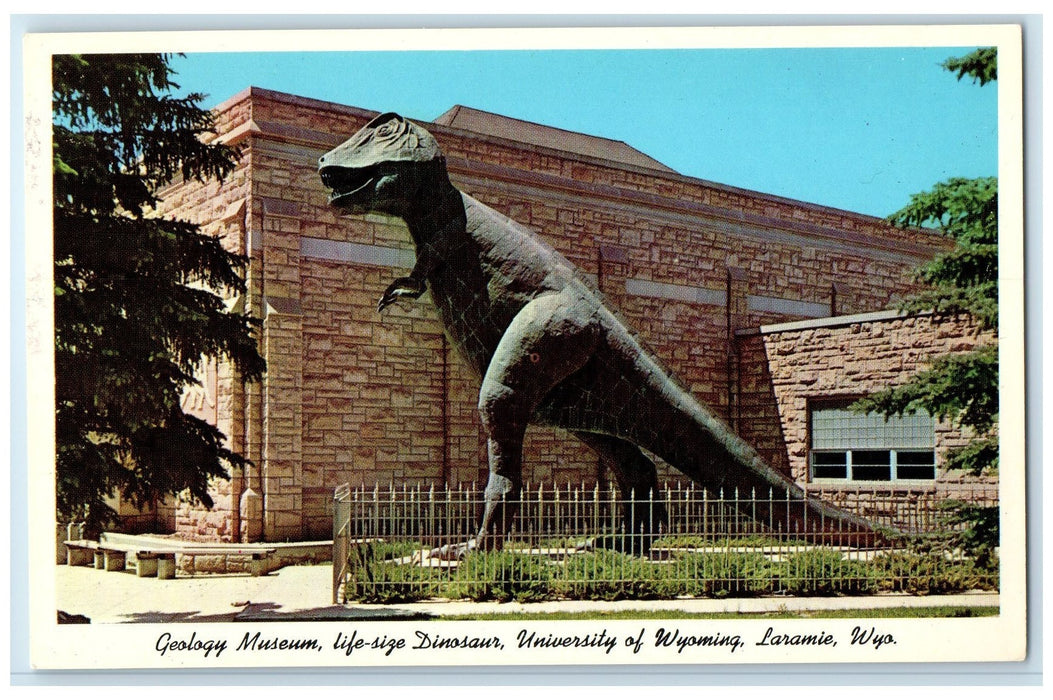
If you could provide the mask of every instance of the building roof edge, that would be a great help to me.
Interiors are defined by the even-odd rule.
[[[549,146],[532,144],[497,135],[483,133],[415,117],[408,117],[423,125],[462,134],[467,134],[499,144],[526,145],[545,151],[570,155],[586,163],[593,163],[608,167],[612,166],[631,172],[684,181],[725,192],[792,206],[816,212],[823,212],[851,218],[861,222],[889,225],[884,218],[858,212],[721,183],[699,177],[683,174],[673,170],[664,170],[616,160],[597,157],[572,151],[560,150]],[[213,109],[227,108],[247,98],[256,96],[267,99],[369,118],[379,115],[379,111],[262,88],[249,86]],[[923,229],[917,229],[918,235],[939,236]],[[445,113],[461,105],[456,105]]]
[[[860,323],[869,323],[889,321],[910,317],[929,316],[930,312],[910,314],[896,309],[889,309],[880,311],[786,322],[736,330],[734,335],[741,337],[799,331],[820,328],[826,328],[850,325]]]

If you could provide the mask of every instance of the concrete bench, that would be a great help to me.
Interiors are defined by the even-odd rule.
[[[127,554],[134,554],[136,575],[140,577],[156,576],[160,579],[171,579],[175,577],[176,555],[193,556],[247,556],[251,559],[249,572],[253,577],[268,573],[268,561],[277,549],[247,549],[205,545],[200,547],[164,547],[148,548],[138,545],[88,540],[70,540],[63,543],[67,546],[67,565],[72,566],[94,564],[95,568],[110,571],[124,571],[127,566]]]
[[[67,566],[92,565],[96,568],[111,571],[124,571],[127,566],[127,554],[135,553],[135,563],[136,575],[141,577],[154,576],[161,578],[173,578],[175,571],[175,552],[154,551],[132,546],[86,540],[72,540],[63,542],[67,548]]]
[[[67,550],[67,565],[72,566],[88,565],[94,563],[95,553],[98,547],[98,542],[87,540],[68,540],[63,542]]]

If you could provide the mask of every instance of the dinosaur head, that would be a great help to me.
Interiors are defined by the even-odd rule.
[[[331,190],[329,203],[353,214],[375,211],[395,215],[403,215],[411,203],[418,200],[424,181],[438,170],[445,174],[445,164],[437,142],[426,130],[394,113],[385,113],[375,118],[344,143],[319,158],[319,172],[323,185]]]

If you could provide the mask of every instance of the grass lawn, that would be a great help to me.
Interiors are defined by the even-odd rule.
[[[484,620],[507,621],[522,620],[571,621],[594,620],[709,619],[728,620],[755,619],[823,619],[908,618],[953,618],[998,616],[999,607],[932,606],[915,608],[863,609],[817,611],[779,611],[763,613],[692,613],[674,610],[654,611],[642,610],[603,612],[531,613],[500,613],[442,616],[442,620]]]

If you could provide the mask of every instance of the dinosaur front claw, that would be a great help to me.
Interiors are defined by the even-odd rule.
[[[404,298],[415,299],[421,296],[425,291],[423,282],[411,277],[401,277],[393,281],[388,287],[379,301],[377,308],[378,312],[382,311],[388,306]]]

